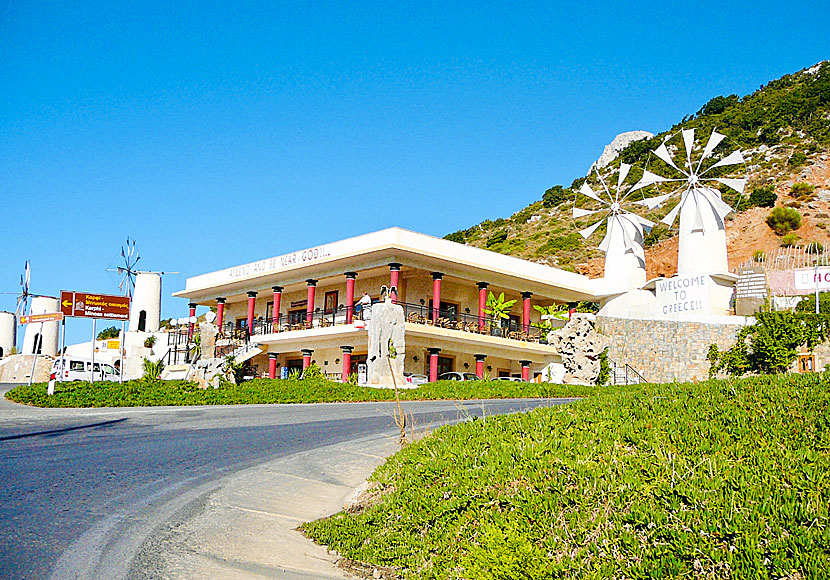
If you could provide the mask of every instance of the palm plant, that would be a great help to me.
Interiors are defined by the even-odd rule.
[[[497,298],[492,291],[490,291],[487,298],[485,312],[493,317],[494,327],[498,321],[502,319],[509,319],[509,314],[513,305],[518,301],[515,299],[506,301],[504,293],[500,293]]]

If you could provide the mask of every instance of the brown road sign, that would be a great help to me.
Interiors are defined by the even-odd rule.
[[[61,311],[64,315],[74,317],[99,318],[121,320],[129,320],[130,298],[125,296],[109,295],[80,292],[62,291],[60,301]]]
[[[20,323],[25,324],[43,322],[60,321],[64,319],[64,315],[61,311],[56,313],[47,313],[37,314],[25,316],[21,316]]]

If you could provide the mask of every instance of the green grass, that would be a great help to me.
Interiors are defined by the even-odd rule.
[[[830,400],[828,375],[780,375],[728,381],[643,386],[608,390],[567,406],[473,421],[439,430],[390,458],[373,476],[382,491],[380,502],[353,514],[343,513],[303,526],[308,535],[350,559],[380,567],[412,579],[687,578],[779,579],[826,578],[830,565]]]
[[[219,388],[199,389],[195,383],[186,381],[167,381],[148,383],[141,381],[88,383],[84,382],[57,383],[54,396],[47,396],[45,383],[17,387],[6,393],[6,398],[20,403],[41,407],[111,407],[299,403],[378,401],[394,401],[394,390],[356,386],[324,380],[281,380],[257,379],[237,385],[225,384]],[[440,381],[400,391],[402,400],[415,400],[558,397],[584,396],[597,392],[597,387],[499,381]]]

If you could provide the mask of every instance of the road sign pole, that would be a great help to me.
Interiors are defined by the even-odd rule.
[[[60,376],[58,380],[62,382],[64,373],[65,355],[65,326],[66,320],[65,317],[62,321],[61,326],[62,337],[61,340],[60,361]]]
[[[95,379],[94,373],[95,353],[96,331],[96,323],[97,319],[93,318],[92,331],[92,337],[91,360],[91,383],[94,384],[94,377]]]
[[[123,372],[124,360],[125,338],[125,324],[122,319],[121,328],[120,338],[119,345],[119,353],[120,357],[119,368],[119,383],[123,385]]]
[[[31,386],[33,382],[33,378],[36,367],[37,358],[38,356],[39,344],[42,344],[43,338],[42,331],[43,333],[43,322],[40,322],[39,333],[35,337],[34,347],[33,352],[33,363],[29,381],[29,386]]]

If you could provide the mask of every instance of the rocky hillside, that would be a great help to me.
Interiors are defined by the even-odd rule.
[[[744,195],[740,196],[725,186],[721,188],[723,199],[738,211],[728,217],[727,234],[731,268],[754,257],[771,256],[783,246],[806,246],[812,243],[830,244],[827,228],[830,224],[830,67],[829,61],[773,81],[744,97],[733,95],[715,97],[671,128],[650,138],[645,132],[615,140],[603,154],[600,172],[606,183],[615,183],[621,161],[635,166],[625,184],[634,184],[645,168],[661,175],[671,174],[668,166],[650,153],[662,142],[666,142],[671,152],[681,149],[679,130],[696,128],[699,149],[714,129],[728,137],[714,152],[723,153],[742,148],[746,162],[745,166],[735,166],[734,176],[742,174],[749,179]],[[568,187],[557,185],[547,190],[540,199],[506,218],[490,220],[447,235],[447,239],[595,276],[602,274],[602,253],[595,249],[604,234],[602,227],[586,242],[576,231],[592,223],[589,219],[575,220],[571,218],[575,193],[587,178],[579,177]],[[649,276],[673,274],[676,270],[677,232],[659,224],[646,239]],[[766,223],[774,206],[798,212],[801,225],[785,236],[781,227],[777,233]],[[644,214],[657,222],[674,204]],[[595,191],[601,187],[593,171],[587,179]],[[579,206],[591,209],[584,196],[579,196]],[[615,158],[613,150],[623,146]]]

